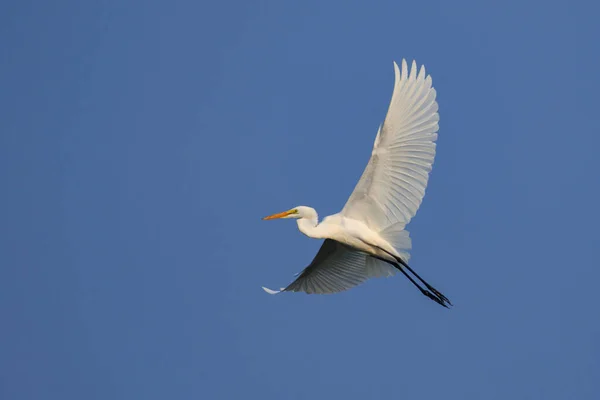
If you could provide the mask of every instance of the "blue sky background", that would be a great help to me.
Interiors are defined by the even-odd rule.
[[[4,1],[0,7],[0,179],[0,399],[378,399],[600,399],[599,187],[598,74],[600,67],[598,6],[593,2],[515,1],[429,1],[425,2],[289,1]],[[284,285],[311,260],[321,243],[302,236],[292,221],[262,222],[260,217],[298,205],[311,205],[323,216],[340,211],[367,162],[378,125],[385,115],[393,84],[392,61],[405,58],[425,64],[437,90],[441,116],[438,154],[424,203],[409,227],[414,242],[412,266],[455,303],[450,312],[423,297],[402,277],[377,280],[336,296],[266,295],[259,287]]]

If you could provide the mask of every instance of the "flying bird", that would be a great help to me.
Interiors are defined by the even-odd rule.
[[[287,211],[268,216],[262,219],[292,218],[297,220],[298,229],[308,237],[325,240],[314,259],[297,277],[292,283],[278,291],[262,287],[266,292],[272,294],[283,292],[304,292],[310,294],[328,294],[347,290],[373,277],[392,276],[399,270],[421,293],[446,308],[452,304],[446,297],[417,274],[407,263],[410,257],[411,239],[405,227],[416,213],[423,199],[435,155],[439,116],[435,90],[430,76],[426,74],[424,66],[419,69],[413,60],[410,72],[404,59],[401,70],[394,61],[395,82],[391,100],[386,117],[378,130],[370,159],[358,183],[341,212],[327,217],[319,223],[317,212],[312,207],[298,206]]]

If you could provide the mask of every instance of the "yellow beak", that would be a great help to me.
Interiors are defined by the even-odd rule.
[[[289,210],[287,211],[275,214],[262,218],[264,220],[270,220],[275,219],[282,218],[294,213],[294,210]]]

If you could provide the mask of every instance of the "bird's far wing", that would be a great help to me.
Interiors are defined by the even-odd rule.
[[[413,61],[410,73],[404,59],[401,72],[395,62],[395,83],[392,97],[384,123],[378,130],[370,160],[354,190],[341,213],[347,217],[362,221],[375,230],[380,231],[392,225],[399,224],[404,227],[417,212],[423,198],[434,159],[439,117],[435,90],[432,86],[432,78],[426,75],[424,66],[417,72],[417,64]]]
[[[319,251],[309,266],[304,269],[293,282],[281,291],[300,292],[305,292],[309,294],[328,294],[340,292],[349,289],[362,283],[371,277],[386,276],[394,275],[394,271],[387,264],[372,258],[363,253],[352,250],[331,239],[325,239]],[[275,294],[280,292],[262,287],[267,293]]]

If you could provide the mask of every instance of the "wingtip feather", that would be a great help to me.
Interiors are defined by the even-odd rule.
[[[415,80],[417,76],[417,67],[416,60],[413,59],[411,65],[409,77],[410,80]]]
[[[400,82],[401,78],[401,73],[399,68],[396,62],[394,60],[393,62],[395,78],[395,83],[396,85]]]
[[[281,292],[281,290],[274,290],[267,288],[263,286],[262,289],[267,293],[273,295],[277,294]]]

